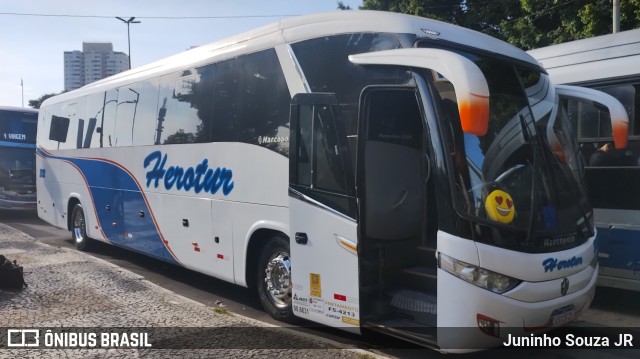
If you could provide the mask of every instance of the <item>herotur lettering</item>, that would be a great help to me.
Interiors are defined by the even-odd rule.
[[[582,257],[573,256],[572,258],[564,260],[559,260],[556,258],[549,258],[545,259],[542,263],[545,272],[551,272],[556,269],[559,270],[566,269],[582,265],[583,261]]]
[[[168,160],[168,155],[164,154],[160,151],[154,151],[147,156],[144,160],[144,169],[152,165],[152,169],[147,172],[146,177],[147,179],[146,186],[149,187],[153,184],[154,189],[158,187],[162,179],[165,189],[169,190],[174,187],[178,190],[189,191],[193,190],[196,193],[203,191],[208,193],[215,194],[222,188],[222,193],[226,196],[233,190],[234,186],[232,170],[218,167],[214,169],[209,167],[208,159],[203,159],[199,164],[194,167],[169,166],[165,170],[165,166]]]

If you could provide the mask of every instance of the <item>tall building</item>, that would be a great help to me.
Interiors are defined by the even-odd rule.
[[[83,86],[87,84],[124,71],[128,69],[128,56],[122,52],[114,52],[112,43],[93,43],[83,42],[83,51],[64,51],[64,88],[66,92]]]

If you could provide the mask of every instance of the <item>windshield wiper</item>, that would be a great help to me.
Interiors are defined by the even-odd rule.
[[[559,167],[562,173],[565,178],[574,178],[572,174],[568,173],[568,169],[560,163],[558,158],[554,155],[549,156],[551,153],[542,149],[543,142],[539,130],[532,134],[523,115],[520,113],[520,121],[525,139],[532,146],[533,154],[533,177],[531,197],[531,214],[529,226],[527,234],[527,244],[532,238],[534,227],[534,219],[536,207],[535,196],[536,185],[537,183],[535,175],[539,160],[538,157],[540,152],[543,151],[542,156],[542,166],[544,167],[542,180],[545,184],[545,179],[551,177],[550,179],[556,183],[553,186],[556,191],[548,192],[547,198],[551,199],[551,193],[553,193],[557,203],[557,189],[564,188],[560,183],[560,177],[554,175],[554,168]],[[593,232],[589,226],[589,217],[582,205],[580,199],[573,189],[570,189],[571,196],[576,204],[589,233],[593,236]],[[576,233],[581,233],[582,231],[579,224],[576,224]],[[553,160],[547,159],[549,157],[555,158]],[[579,186],[581,184],[575,183]]]
[[[529,221],[525,243],[530,244],[533,236],[536,207],[536,171],[538,159],[538,139],[533,136],[524,117],[520,112],[519,118],[523,136],[525,143],[531,146],[533,154],[532,164],[531,162],[532,170],[532,180],[530,196],[530,204],[531,202]]]

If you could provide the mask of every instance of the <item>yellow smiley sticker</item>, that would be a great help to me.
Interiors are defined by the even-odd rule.
[[[515,214],[515,209],[513,201],[509,194],[501,190],[493,190],[487,197],[485,201],[485,208],[488,216],[491,220],[502,223],[510,223],[513,221]]]

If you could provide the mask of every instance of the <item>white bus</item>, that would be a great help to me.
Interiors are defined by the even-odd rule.
[[[586,166],[586,183],[590,200],[593,207],[598,236],[600,263],[599,285],[640,291],[640,66],[640,29],[636,29],[547,47],[528,52],[541,62],[554,82],[578,85],[599,90],[614,96],[623,104],[630,120],[629,127],[629,144],[626,150],[616,151],[609,149],[613,134],[607,118],[573,101],[566,104],[572,119],[588,118],[577,126],[577,137]]]
[[[575,154],[574,138],[567,137],[565,112],[558,111],[556,90],[539,64],[523,51],[485,35],[437,21],[385,12],[346,11],[285,19],[277,23],[119,74],[47,100],[40,110],[38,137],[38,214],[47,222],[70,230],[79,250],[97,239],[244,286],[255,287],[267,313],[285,323],[301,318],[357,333],[372,329],[446,351],[476,349],[500,345],[509,333],[529,334],[567,323],[587,310],[594,294],[597,270],[592,212],[584,196],[579,167],[561,153]]]

